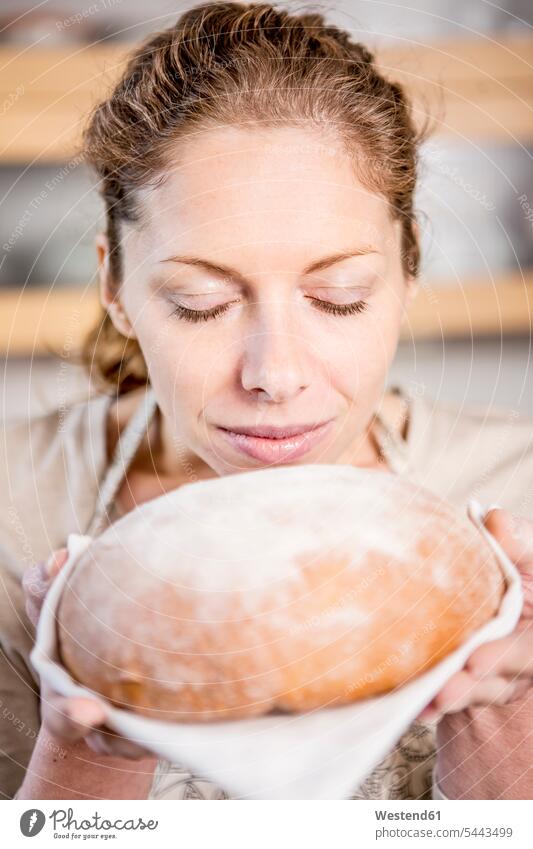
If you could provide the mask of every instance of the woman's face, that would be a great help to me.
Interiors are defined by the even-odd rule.
[[[219,475],[284,463],[353,463],[369,453],[368,425],[383,393],[387,373],[396,349],[410,282],[403,275],[400,252],[400,225],[391,219],[386,201],[366,188],[356,179],[352,164],[339,145],[313,131],[294,128],[263,130],[220,128],[179,143],[179,159],[159,186],[141,193],[142,224],[124,228],[124,278],[117,300],[106,303],[118,329],[138,339],[163,417],[163,430],[177,465],[198,457]],[[305,428],[301,436],[237,435],[240,429]]]

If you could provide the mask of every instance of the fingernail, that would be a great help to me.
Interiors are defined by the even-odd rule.
[[[440,716],[440,711],[433,709],[424,709],[420,715],[416,718],[420,721],[427,722],[433,722],[437,720]]]

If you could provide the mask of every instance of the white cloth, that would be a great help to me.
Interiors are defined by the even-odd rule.
[[[107,726],[145,746],[164,759],[180,764],[225,788],[237,798],[286,799],[345,799],[392,748],[423,708],[436,694],[453,673],[462,669],[468,656],[482,643],[505,636],[513,630],[519,618],[523,601],[520,577],[515,567],[482,523],[483,509],[474,501],[469,504],[469,515],[494,550],[506,579],[507,588],[497,615],[470,636],[461,646],[416,679],[389,693],[346,706],[293,715],[273,715],[229,722],[182,724],[156,721],[108,705]],[[71,534],[68,539],[69,558],[46,596],[38,625],[36,643],[30,658],[40,677],[65,696],[90,695],[91,691],[75,682],[60,663],[57,648],[56,610],[65,584],[78,559],[91,541],[91,537]]]

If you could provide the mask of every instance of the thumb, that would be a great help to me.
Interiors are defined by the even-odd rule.
[[[486,528],[496,539],[523,576],[533,579],[533,522],[521,516],[516,515],[504,509],[498,508],[492,508],[487,511],[483,521]]]
[[[503,509],[496,508],[488,511],[484,520],[485,526],[497,540],[510,559],[516,566],[521,579],[524,600],[522,611],[522,618],[528,619],[533,617],[533,523],[523,517],[515,515]]]

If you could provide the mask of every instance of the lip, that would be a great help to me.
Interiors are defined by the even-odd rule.
[[[245,435],[265,438],[278,439],[295,436],[316,429],[326,423],[323,422],[318,424],[308,423],[300,425],[280,427],[270,426],[246,427],[240,427],[233,428],[228,426],[222,429],[232,432]]]
[[[272,464],[294,460],[306,454],[322,440],[331,428],[333,419],[316,426],[310,426],[310,429],[304,430],[300,428],[254,428],[249,430],[265,432],[274,431],[285,433],[293,431],[291,435],[284,435],[279,438],[252,435],[219,427],[217,429],[225,440],[238,451],[262,462]],[[295,430],[300,432],[294,433]]]

